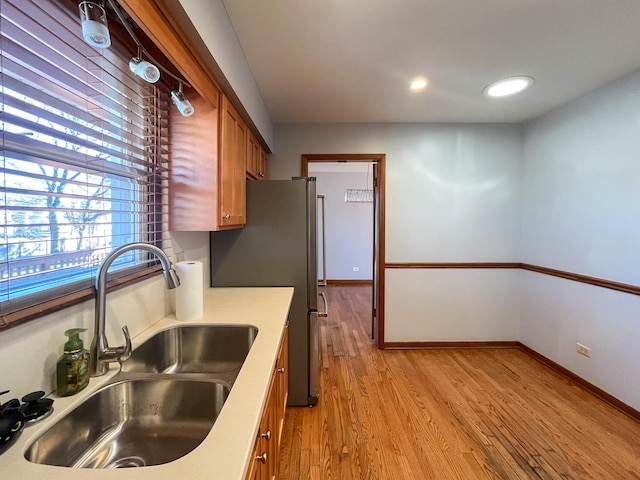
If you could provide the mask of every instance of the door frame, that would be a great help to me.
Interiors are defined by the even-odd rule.
[[[374,340],[377,347],[381,349],[385,349],[384,330],[384,304],[385,264],[385,217],[386,183],[386,154],[303,154],[301,157],[301,172],[302,176],[308,176],[309,166],[310,163],[332,162],[368,162],[377,164],[379,176],[378,181],[379,196],[378,215],[374,215],[374,222],[377,221],[378,225],[378,236],[377,240],[378,246],[378,255],[377,262],[373,262],[375,270],[374,279],[377,275],[378,282],[377,295],[378,304],[376,313],[377,317],[377,331]],[[372,241],[376,242],[375,237]]]

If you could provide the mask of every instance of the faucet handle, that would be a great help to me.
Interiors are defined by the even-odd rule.
[[[117,361],[121,364],[130,358],[132,351],[132,344],[129,331],[126,325],[122,327],[122,329],[125,339],[125,345],[120,347],[116,347],[117,355]]]
[[[99,355],[99,360],[103,362],[112,362],[117,361],[121,364],[127,360],[128,360],[131,355],[132,351],[132,345],[130,336],[129,331],[127,326],[123,326],[122,330],[125,337],[125,345],[120,346],[116,347],[108,347],[103,350]]]

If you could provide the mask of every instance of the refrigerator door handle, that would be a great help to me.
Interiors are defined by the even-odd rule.
[[[328,313],[329,307],[328,300],[326,295],[325,292],[319,292],[319,295],[323,300],[325,307],[324,312],[320,312],[318,313],[318,317],[324,318],[328,317]]]
[[[319,202],[317,214],[320,217],[319,220],[321,231],[321,245],[319,246],[319,250],[322,255],[322,278],[318,280],[318,286],[327,286],[326,263],[326,253],[325,212],[325,203],[326,195],[321,194],[316,196]]]

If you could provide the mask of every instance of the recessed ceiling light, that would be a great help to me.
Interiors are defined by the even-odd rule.
[[[410,85],[410,89],[415,92],[417,92],[423,90],[427,85],[427,80],[423,78],[417,78],[412,81]]]
[[[526,89],[531,87],[534,83],[534,79],[532,77],[524,76],[520,76],[516,77],[512,77],[495,82],[486,87],[483,92],[486,96],[493,97],[500,97],[512,95],[521,92]]]

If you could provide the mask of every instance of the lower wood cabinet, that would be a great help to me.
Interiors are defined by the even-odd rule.
[[[251,461],[246,480],[275,480],[278,474],[280,459],[279,454],[283,429],[288,391],[288,326],[283,334],[275,369],[271,379],[267,400],[263,411],[257,436],[255,442]]]
[[[275,422],[277,427],[278,437],[278,444],[280,444],[284,425],[284,420],[288,397],[288,354],[289,350],[288,341],[288,326],[284,332],[276,364],[275,382],[276,386],[275,396],[276,404],[275,409],[276,415]]]

